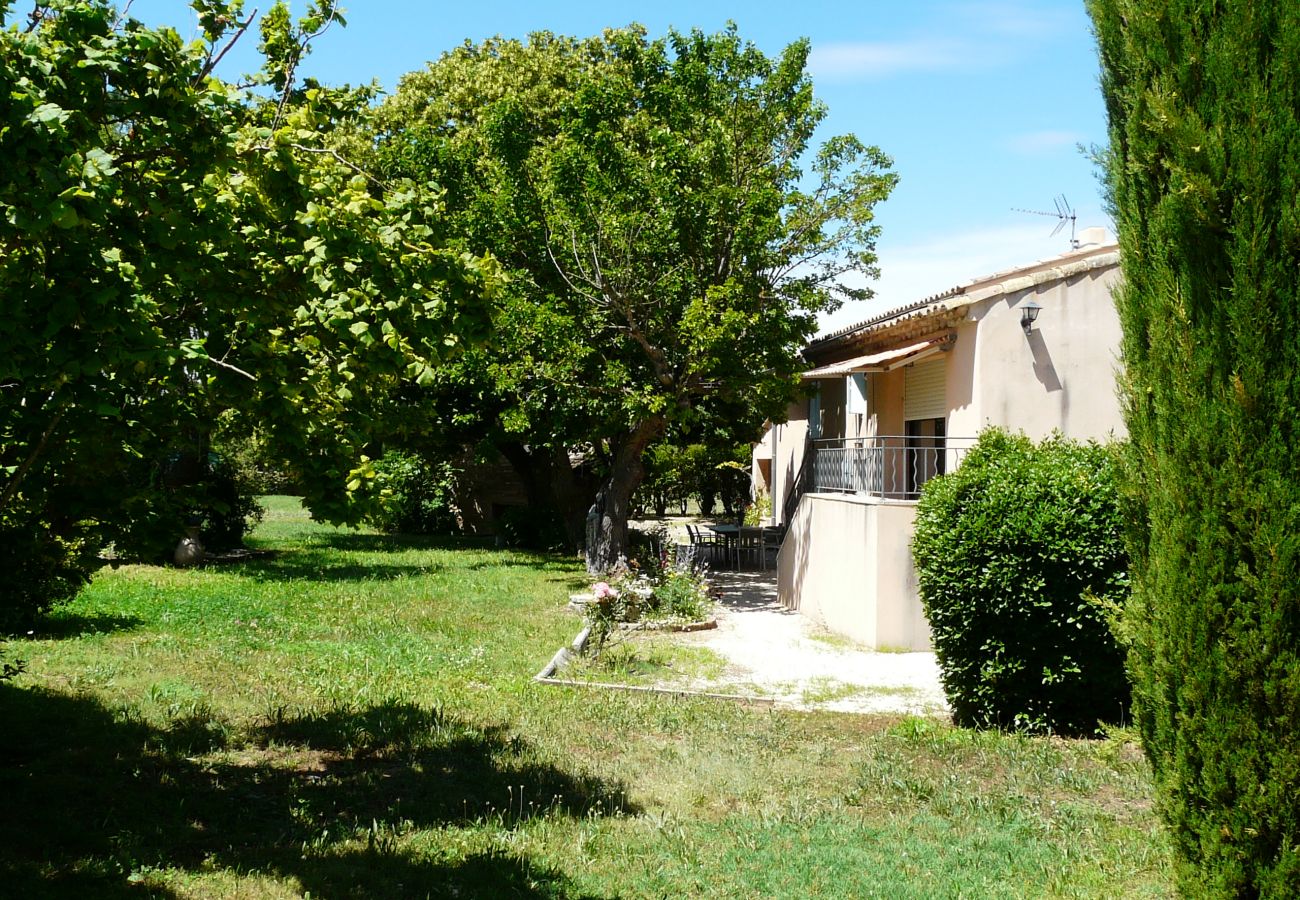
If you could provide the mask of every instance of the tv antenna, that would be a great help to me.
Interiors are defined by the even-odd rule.
[[[1070,245],[1072,249],[1078,249],[1079,243],[1076,238],[1076,212],[1070,207],[1064,193],[1054,198],[1055,212],[1050,212],[1017,208],[1013,208],[1013,211],[1056,218],[1060,220],[1049,236],[1054,237],[1061,232],[1068,222],[1071,230],[1070,237]]]

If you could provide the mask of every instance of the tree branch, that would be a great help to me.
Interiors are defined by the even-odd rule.
[[[28,22],[27,26],[24,30],[24,34],[29,34],[33,32],[47,16],[49,12],[49,6],[44,3],[38,3],[28,15]]]
[[[254,21],[259,11],[255,8],[244,22],[240,23],[238,28],[223,48],[214,56],[210,56],[202,69],[193,79],[192,84],[197,85],[207,78],[230,50],[239,40]]]
[[[36,460],[46,447],[52,434],[65,413],[61,410],[56,412],[36,445],[31,452],[15,472],[0,497],[0,511],[4,510],[16,494],[18,487]]]

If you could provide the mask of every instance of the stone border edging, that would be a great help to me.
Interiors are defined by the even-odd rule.
[[[645,622],[640,621],[635,622],[619,623],[619,629],[627,631],[657,631],[679,633],[688,633],[716,629],[718,626],[716,618],[686,623],[657,623],[653,621]]]
[[[699,698],[729,701],[764,707],[774,707],[777,702],[775,698],[727,694],[672,688],[662,688],[650,686],[627,685],[601,682],[585,682],[544,676],[540,674],[533,679],[536,683],[565,687],[598,688],[599,689],[652,694],[682,698]]]
[[[592,629],[592,625],[586,625],[575,638],[570,647],[564,647],[560,648],[545,667],[535,676],[533,680],[541,680],[553,676],[555,672],[564,666],[575,653],[580,654],[584,650]]]

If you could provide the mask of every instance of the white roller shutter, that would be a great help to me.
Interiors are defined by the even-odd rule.
[[[905,369],[904,420],[944,418],[947,412],[945,388],[946,384],[945,371],[946,358],[942,357],[938,359],[917,363]]]
[[[846,412],[850,414],[861,414],[865,415],[868,411],[867,406],[867,375],[863,373],[854,373],[846,376]]]

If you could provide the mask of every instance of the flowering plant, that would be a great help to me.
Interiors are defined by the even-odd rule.
[[[586,609],[588,621],[592,627],[593,647],[597,654],[620,624],[647,620],[662,622],[690,622],[706,618],[713,603],[703,573],[676,566],[676,553],[667,551],[652,560],[659,565],[639,565],[636,560],[630,560],[617,567],[606,576],[607,580],[595,582],[590,589],[594,600]]]

